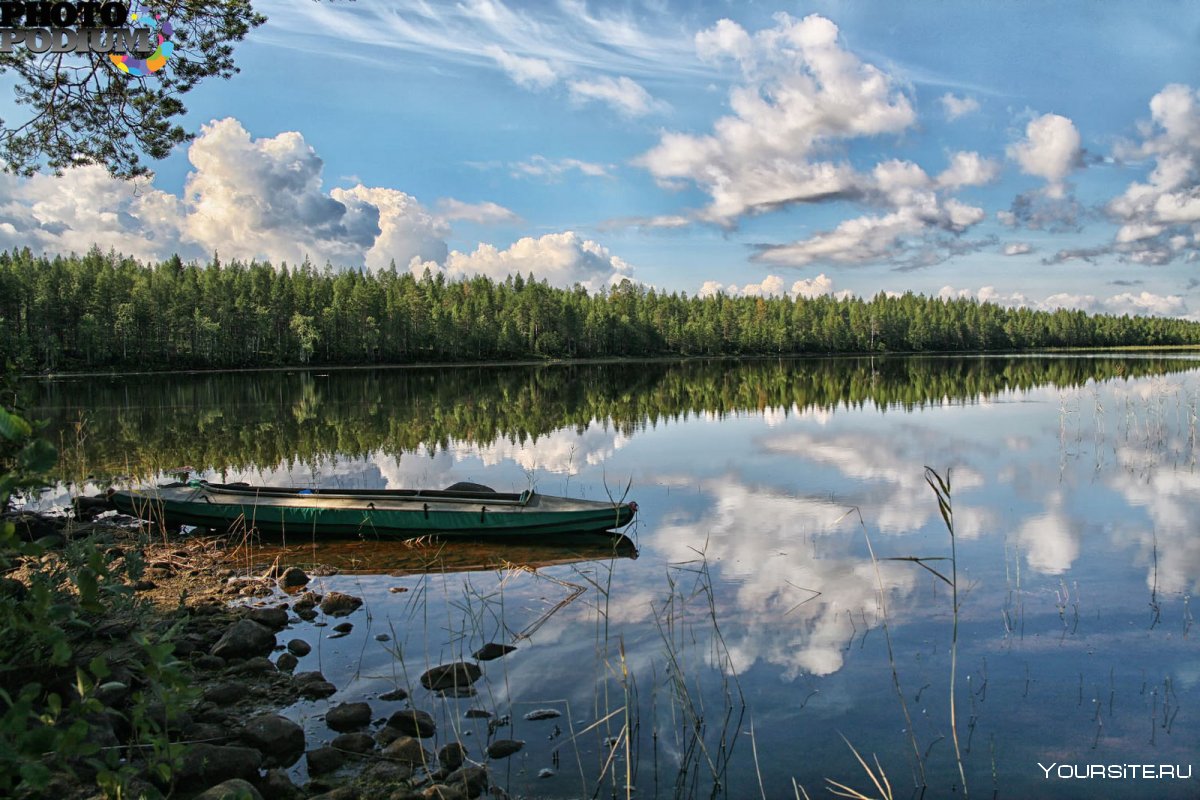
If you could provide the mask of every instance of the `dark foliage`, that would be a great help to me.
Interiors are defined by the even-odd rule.
[[[8,358],[24,370],[222,368],[312,364],[344,365],[552,358],[1022,350],[1051,347],[1194,344],[1200,342],[1200,323],[1166,318],[1090,315],[1081,311],[1012,309],[970,300],[944,300],[909,293],[895,298],[881,293],[872,299],[707,298],[664,293],[627,283],[591,295],[582,288],[560,289],[518,276],[499,282],[483,277],[449,283],[440,276],[419,278],[393,269],[376,274],[253,263],[186,265],[176,257],[151,266],[95,250],[82,257],[35,257],[28,251],[0,253],[0,359]]]

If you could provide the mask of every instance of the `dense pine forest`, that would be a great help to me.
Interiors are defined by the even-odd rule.
[[[495,359],[1017,350],[1048,347],[1200,344],[1200,324],[1176,319],[1090,315],[1081,311],[1012,309],[971,300],[945,300],[909,293],[895,298],[880,294],[871,299],[698,297],[662,292],[629,283],[591,294],[581,287],[563,290],[518,274],[500,282],[482,276],[457,282],[390,269],[379,273],[237,263],[184,264],[177,256],[153,265],[94,249],[82,257],[39,257],[26,250],[0,253],[0,358],[23,370],[228,368],[288,365],[348,365],[491,360]]]

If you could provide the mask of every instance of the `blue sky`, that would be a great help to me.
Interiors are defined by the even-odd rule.
[[[0,243],[79,251],[88,240],[148,258],[176,250],[198,259],[218,248],[223,256],[364,266],[499,275],[517,269],[566,285],[580,280],[593,289],[624,276],[668,290],[740,293],[919,292],[977,296],[1011,304],[1181,316],[1200,314],[1195,267],[1200,237],[1200,7],[1190,4],[983,2],[631,3],[363,0],[353,3],[270,0],[256,4],[270,20],[237,49],[240,76],[204,85],[189,97],[188,125],[199,137],[156,166],[155,180],[131,189],[92,171],[2,183],[7,199]]]

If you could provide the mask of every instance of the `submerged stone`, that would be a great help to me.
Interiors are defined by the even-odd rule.
[[[434,691],[439,691],[461,687],[469,687],[481,677],[482,672],[477,664],[469,662],[456,662],[449,664],[437,666],[425,672],[420,678],[420,683],[427,689]]]
[[[480,661],[488,661],[497,659],[515,651],[517,648],[511,645],[495,643],[487,643],[472,654],[474,658]]]

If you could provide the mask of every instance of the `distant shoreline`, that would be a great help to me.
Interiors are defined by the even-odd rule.
[[[81,372],[63,371],[43,373],[21,373],[21,380],[55,380],[81,378],[116,378],[148,376],[210,375],[232,373],[313,372],[501,367],[577,366],[609,364],[678,363],[713,361],[741,361],[798,360],[806,359],[819,360],[836,358],[857,359],[903,357],[1034,357],[1040,355],[1132,354],[1165,352],[1180,353],[1192,351],[1200,354],[1200,344],[1189,345],[1135,345],[1104,347],[1040,348],[1027,350],[945,351],[895,351],[872,353],[855,352],[728,355],[670,355],[635,357],[520,359],[497,361],[424,362],[399,364],[383,364],[325,365],[319,364],[224,368],[91,371]]]

